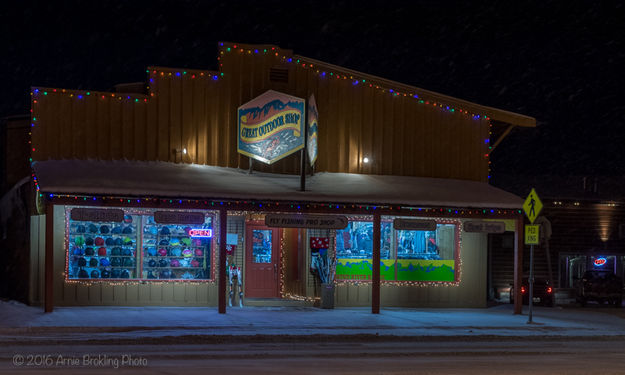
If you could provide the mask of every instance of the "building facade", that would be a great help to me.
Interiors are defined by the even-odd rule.
[[[521,199],[489,185],[489,155],[513,126],[535,126],[534,118],[483,106],[303,57],[270,45],[248,45],[220,42],[218,71],[149,67],[146,85],[125,86],[124,92],[100,92],[38,87],[32,89],[31,159],[36,197],[32,200],[38,214],[31,217],[30,303],[44,303],[48,311],[55,305],[217,305],[223,313],[232,283],[232,302],[247,305],[296,301],[313,304],[322,296],[321,281],[333,286],[335,306],[371,305],[374,312],[382,306],[472,307],[486,306],[488,231],[521,232]],[[314,96],[317,112],[314,143],[306,139],[303,144],[317,146],[314,159],[296,147],[265,164],[240,151],[243,145],[268,155],[304,134],[305,111],[281,121],[281,111],[294,109],[268,102],[242,117],[241,111],[270,92],[300,99],[310,107]],[[253,143],[241,129],[257,118],[263,118],[261,143]]]

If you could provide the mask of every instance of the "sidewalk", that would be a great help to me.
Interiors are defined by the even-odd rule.
[[[59,339],[133,339],[183,336],[280,335],[296,336],[315,335],[332,335],[349,336],[362,335],[432,337],[484,336],[519,337],[559,336],[625,336],[625,311],[608,307],[589,309],[536,307],[534,311],[534,324],[528,324],[527,306],[523,315],[512,315],[512,305],[502,305],[484,309],[443,309],[383,308],[379,315],[371,314],[370,308],[339,308],[331,310],[304,307],[229,307],[226,314],[218,314],[216,307],[205,308],[189,307],[57,307],[51,314],[44,314],[41,308],[28,306],[11,301],[0,301],[0,341],[18,338],[25,341],[28,337],[43,337]]]

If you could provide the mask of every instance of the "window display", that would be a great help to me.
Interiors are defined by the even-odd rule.
[[[456,270],[457,256],[456,249],[458,224],[438,220],[436,226],[436,230],[425,231],[421,230],[394,230],[391,222],[381,221],[381,240],[380,279],[386,281],[443,281],[452,282],[456,280]],[[336,231],[336,247],[337,253],[336,280],[371,280],[373,266],[372,260],[373,246],[373,221],[350,221],[346,229]]]
[[[272,230],[253,230],[253,263],[271,263],[272,253]]]
[[[212,217],[200,218],[205,221],[200,225],[186,224],[167,224],[157,223],[154,216],[145,217],[146,222],[143,228],[143,264],[142,279],[194,279],[205,280],[210,278],[212,226]]]
[[[68,248],[67,261],[67,279],[91,279],[95,280],[112,279],[181,280],[207,280],[211,278],[213,216],[202,212],[156,211],[148,209],[105,209],[77,207],[67,209],[68,220],[67,231]]]
[[[67,275],[68,279],[134,279],[138,278],[137,265],[137,215],[124,215],[123,210],[87,209],[76,209],[70,214],[68,239],[69,243],[68,266]]]

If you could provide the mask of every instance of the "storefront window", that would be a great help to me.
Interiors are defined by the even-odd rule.
[[[138,279],[137,258],[137,230],[138,216],[125,214],[122,210],[84,209],[75,209],[69,219],[69,248],[67,278],[72,279]]]
[[[456,250],[458,225],[444,222],[436,223],[436,230],[427,231],[409,230],[393,230],[393,222],[382,220],[381,227],[381,247],[380,276],[382,281],[429,281],[452,282],[456,280],[457,248]],[[373,247],[373,223],[369,221],[350,221],[346,229],[336,231],[336,280],[371,280],[373,265],[372,259]]]
[[[253,263],[272,263],[272,230],[253,230]]]
[[[105,209],[77,207],[68,209],[68,230],[67,279],[93,279],[102,280],[111,279],[208,280],[211,275],[213,216],[202,212],[161,211],[146,209]]]

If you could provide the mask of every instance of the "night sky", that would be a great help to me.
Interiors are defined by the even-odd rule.
[[[499,173],[531,174],[624,175],[625,157],[622,144],[625,140],[625,34],[620,30],[625,24],[625,6],[604,2],[503,1],[493,2],[453,1],[386,1],[371,5],[360,2],[331,2],[308,1],[286,2],[133,1],[27,2],[3,2],[0,18],[0,40],[2,44],[0,117],[29,113],[29,86],[44,86],[80,89],[109,90],[117,83],[146,80],[145,68],[150,65],[184,68],[217,69],[217,41],[277,44],[298,54],[482,104],[536,117],[538,128],[514,130],[492,155],[494,177]]]

